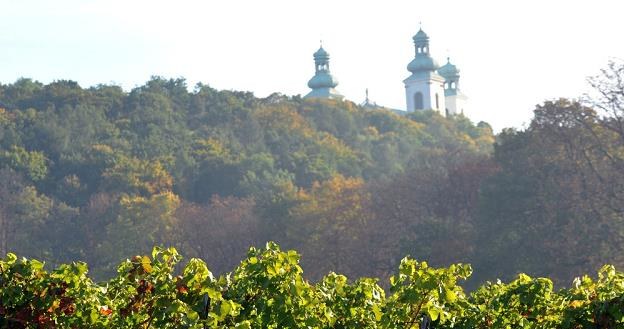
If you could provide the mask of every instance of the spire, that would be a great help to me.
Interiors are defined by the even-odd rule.
[[[369,90],[367,87],[365,90],[365,101],[359,105],[367,109],[377,109],[381,107],[377,105],[376,102],[370,100],[369,94]]]
[[[365,99],[361,106],[366,107],[371,107],[372,105],[369,98],[369,90],[367,87],[365,90]]]

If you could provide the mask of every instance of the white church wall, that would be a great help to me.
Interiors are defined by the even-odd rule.
[[[422,78],[417,78],[411,77],[405,80],[407,113],[416,111],[415,96],[419,91],[423,96],[423,108],[419,110],[433,110],[437,111],[444,116],[446,107],[444,93],[444,79],[436,75],[429,75]],[[436,94],[438,99],[437,106],[436,108]]]
[[[451,115],[463,114],[466,115],[465,109],[467,102],[467,98],[466,96],[462,94],[458,94],[458,95],[447,96],[446,99],[446,109],[448,110],[448,114]]]

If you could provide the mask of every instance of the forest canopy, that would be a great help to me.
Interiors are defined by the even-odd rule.
[[[111,84],[85,88],[72,81],[56,81],[46,85],[26,78],[0,87],[0,255],[10,252],[47,261],[51,265],[80,260],[88,262],[96,279],[112,277],[116,265],[129,254],[148,253],[154,245],[174,246],[185,255],[204,259],[217,274],[237,266],[250,246],[272,241],[300,251],[307,279],[318,280],[331,270],[353,277],[370,276],[388,278],[406,254],[440,267],[459,262],[473,264],[475,271],[471,285],[496,278],[511,279],[519,272],[552,276],[556,283],[568,284],[572,278],[610,263],[622,268],[624,243],[624,146],[623,65],[616,61],[591,82],[599,93],[590,103],[563,99],[547,101],[536,107],[531,123],[525,129],[505,129],[496,137],[487,122],[474,123],[464,116],[443,117],[433,111],[400,115],[386,109],[370,110],[347,101],[311,100],[275,94],[261,99],[248,92],[219,91],[201,83],[190,89],[185,80],[156,77],[129,92]]]

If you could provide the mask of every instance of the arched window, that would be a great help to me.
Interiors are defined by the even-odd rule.
[[[437,93],[435,95],[435,99],[436,109],[439,109],[439,97]]]
[[[414,96],[414,106],[416,110],[420,110],[424,109],[423,98],[423,94],[420,92],[416,92],[416,93]]]
[[[451,84],[451,88],[454,89],[456,88],[456,86],[455,82],[452,82]]]

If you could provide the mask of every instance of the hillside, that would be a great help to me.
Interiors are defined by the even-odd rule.
[[[216,273],[235,267],[250,246],[272,240],[301,252],[303,268],[309,279],[316,280],[331,270],[354,276],[388,277],[406,253],[440,266],[462,261],[475,264],[475,281],[514,276],[519,270],[567,281],[578,273],[593,272],[603,263],[624,264],[620,257],[622,224],[620,206],[622,174],[616,170],[622,155],[618,134],[603,127],[612,121],[577,103],[562,100],[538,106],[532,124],[524,131],[506,130],[495,139],[489,125],[458,116],[446,118],[427,112],[402,116],[382,110],[368,111],[350,102],[312,101],[275,94],[263,99],[246,92],[221,91],[199,84],[191,92],[183,79],[155,78],[128,92],[114,85],[83,88],[71,81],[59,81],[46,85],[26,79],[0,86],[0,254],[10,251],[55,263],[86,260],[96,278],[110,278],[117,264],[129,254],[148,253],[154,245],[176,246],[184,255],[203,258]],[[604,151],[613,157],[607,162]]]

